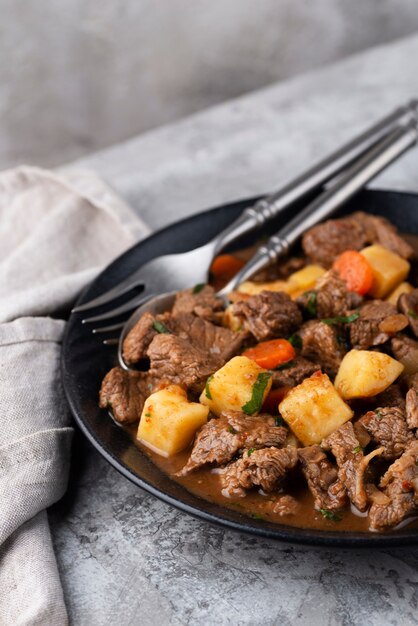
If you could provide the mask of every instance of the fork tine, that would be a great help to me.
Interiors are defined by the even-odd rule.
[[[140,269],[139,271],[135,272],[122,281],[117,285],[99,296],[87,302],[73,308],[71,312],[75,313],[88,310],[92,308],[100,306],[109,302],[126,293],[132,289],[143,284],[141,277]]]
[[[115,324],[104,327],[93,328],[92,332],[93,334],[102,333],[112,332],[116,330],[119,330],[123,328],[124,324],[125,323],[122,322]]]
[[[116,345],[119,343],[119,339],[117,338],[112,338],[104,340],[103,339],[103,344],[106,345]]]
[[[140,296],[135,297],[122,305],[102,314],[88,318],[83,319],[82,322],[83,324],[88,323],[98,322],[110,319],[117,316],[136,308],[143,304],[153,295],[148,292],[146,296],[144,291]]]

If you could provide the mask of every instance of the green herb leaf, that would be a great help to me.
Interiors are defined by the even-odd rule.
[[[248,448],[247,455],[249,457],[250,457],[256,449],[254,448],[250,448],[249,450]]]
[[[322,508],[318,510],[323,516],[325,518],[335,522],[338,522],[342,520],[342,517],[327,509],[322,509]]]
[[[255,382],[252,389],[252,396],[250,400],[242,406],[242,410],[248,415],[252,415],[260,410],[263,402],[264,393],[271,377],[271,374],[267,372],[259,373],[257,379]]]
[[[171,334],[171,332],[165,325],[165,324],[160,321],[156,320],[154,320],[152,325],[154,329],[157,332],[161,334]]]
[[[211,400],[213,399],[211,393],[209,386],[209,385],[213,378],[213,375],[212,375],[208,377],[208,378],[205,385],[205,394],[208,399]]]
[[[296,333],[295,333],[288,338],[289,344],[290,342],[292,346],[297,349],[301,349],[303,345],[302,340],[302,338]]]
[[[288,360],[290,361],[286,361],[286,362],[279,365],[274,369],[277,371],[287,369],[293,366],[294,364],[294,360]]]
[[[374,411],[377,418],[380,419],[382,418],[382,415],[380,410],[378,409]]]
[[[353,449],[353,453],[357,454],[358,453],[362,450],[361,446],[359,446],[361,445],[357,446]]]
[[[328,325],[347,324],[351,323],[360,317],[360,313],[356,312],[348,316],[337,316],[333,318],[320,319],[322,320],[320,321]]]
[[[148,413],[145,413],[145,417],[151,417],[151,413],[150,412],[146,412]]]
[[[308,295],[308,299],[306,305],[306,309],[310,315],[315,316],[316,316],[317,312],[317,294],[314,290],[310,292],[305,292],[307,293],[304,295]]]
[[[414,319],[418,319],[418,315],[415,311],[411,310],[408,310],[407,315],[413,318]]]
[[[228,432],[235,435],[236,433],[237,435],[237,431],[231,426],[228,427]]]
[[[284,419],[280,416],[276,416],[275,419],[275,425],[278,426],[286,426],[286,423]]]
[[[197,294],[201,292],[205,285],[205,283],[199,283],[201,284],[196,284],[192,291],[193,294]]]

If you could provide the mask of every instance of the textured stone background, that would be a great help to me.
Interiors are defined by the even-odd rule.
[[[66,161],[229,98],[343,57],[354,52],[413,32],[418,29],[418,9],[416,0],[320,0],[314,2],[284,0],[0,0],[0,168],[22,162],[54,164]]]

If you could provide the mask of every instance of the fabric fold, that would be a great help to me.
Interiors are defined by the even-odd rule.
[[[60,368],[61,343],[66,321],[52,317],[71,306],[79,293],[106,264],[147,233],[147,229],[124,202],[93,174],[72,172],[64,177],[38,168],[24,167],[0,173],[0,624],[8,626],[41,624],[45,626],[64,624],[68,621],[45,510],[63,496],[67,486],[73,428],[61,381]]]

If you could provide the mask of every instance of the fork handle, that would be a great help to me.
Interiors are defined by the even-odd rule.
[[[345,171],[337,181],[291,220],[287,225],[269,239],[267,243],[261,246],[250,260],[218,294],[225,296],[240,284],[260,270],[275,262],[279,257],[287,253],[291,247],[305,231],[330,215],[389,164],[417,142],[418,134],[416,122],[410,122],[405,125],[401,125],[379,141],[367,152]]]
[[[214,257],[229,244],[251,231],[262,226],[294,202],[304,197],[337,175],[364,152],[401,122],[406,123],[415,119],[418,108],[418,100],[412,100],[407,104],[398,108],[352,140],[285,186],[280,191],[258,201],[253,206],[248,208],[228,227],[214,239]]]

